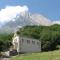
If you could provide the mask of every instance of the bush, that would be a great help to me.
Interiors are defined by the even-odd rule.
[[[0,51],[4,51],[9,49],[12,44],[12,42],[11,44],[13,34],[0,34]]]

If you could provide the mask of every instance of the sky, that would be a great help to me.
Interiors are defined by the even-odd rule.
[[[44,16],[45,16],[50,19],[55,21],[56,19],[56,21],[59,20],[60,20],[60,0],[0,0],[0,20],[1,22],[6,21],[10,18],[13,17],[12,18],[15,17],[17,13],[21,12],[28,11],[32,13],[36,13],[41,14]],[[14,13],[14,16],[12,17],[11,15],[13,15]],[[8,15],[9,17],[9,18],[7,17]],[[11,11],[11,9],[12,9],[12,10]],[[16,9],[16,10],[15,11],[15,9]],[[2,18],[2,16],[3,16],[3,17]]]

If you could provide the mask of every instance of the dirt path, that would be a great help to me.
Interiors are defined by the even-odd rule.
[[[0,60],[11,60],[8,58],[0,58]]]
[[[0,57],[0,60],[10,60],[10,57],[4,56],[2,57]]]

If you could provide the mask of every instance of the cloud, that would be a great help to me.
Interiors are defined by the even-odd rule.
[[[3,9],[0,10],[0,25],[4,24],[3,23],[11,21],[13,19],[14,22],[16,20],[13,18],[17,17],[15,16],[20,14],[23,15],[24,15],[26,11],[27,13],[29,10],[29,8],[25,5],[23,6],[7,6]],[[48,26],[47,25],[60,24],[60,21],[52,21],[49,19],[47,19],[47,18],[40,15],[32,15],[32,17],[31,18],[34,23],[39,25],[39,24],[44,25]]]
[[[53,21],[52,24],[60,24],[60,21]]]
[[[2,23],[7,22],[16,17],[17,14],[20,14],[25,12],[28,11],[28,7],[24,5],[25,6],[7,6],[3,9],[0,10],[0,22]]]

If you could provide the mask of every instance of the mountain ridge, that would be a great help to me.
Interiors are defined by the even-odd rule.
[[[28,12],[23,13],[19,14],[15,17],[15,18],[10,21],[6,23],[1,27],[3,27],[7,29],[13,30],[13,31],[17,29],[18,28],[23,27],[21,26],[32,25],[36,25],[49,26],[55,24],[60,24],[60,23],[57,23],[60,21],[53,21],[40,14],[35,14],[37,13],[32,14]]]

